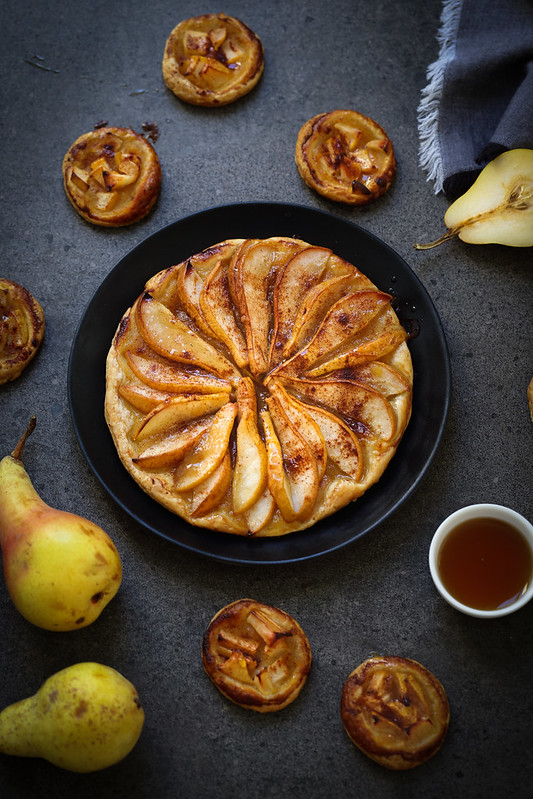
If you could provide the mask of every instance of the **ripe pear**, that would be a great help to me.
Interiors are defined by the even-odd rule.
[[[36,425],[33,416],[27,429],[12,454],[0,460],[0,541],[6,586],[15,606],[26,619],[37,626],[52,631],[67,631],[82,628],[96,620],[104,608],[117,593],[122,579],[122,565],[117,549],[108,535],[97,525],[80,516],[48,506],[36,492],[21,460],[24,444]]]
[[[426,244],[415,244],[415,249],[429,249],[457,236],[463,241],[474,244],[495,243],[515,247],[526,247],[533,246],[533,149],[516,149],[507,151],[498,156],[483,169],[470,189],[450,205],[444,217],[444,221],[449,230],[436,241]]]
[[[68,667],[49,677],[34,695],[6,707],[0,714],[0,752],[8,755],[42,758],[63,769],[83,773],[103,769],[120,761],[129,753],[138,741],[144,722],[144,713],[135,687],[115,669],[98,663],[84,662]]]

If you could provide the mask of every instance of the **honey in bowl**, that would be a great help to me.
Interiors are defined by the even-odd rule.
[[[493,610],[509,606],[525,593],[532,578],[533,562],[530,546],[524,535],[515,527],[502,519],[490,517],[473,517],[458,523],[446,536],[440,546],[438,556],[438,568],[443,585],[456,600],[469,607],[481,610]]]

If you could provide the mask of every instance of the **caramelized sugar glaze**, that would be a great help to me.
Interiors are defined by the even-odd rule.
[[[121,321],[107,359],[106,418],[122,462],[140,486],[161,504],[194,524],[239,535],[276,536],[307,527],[357,498],[378,480],[396,450],[411,414],[412,366],[405,333],[390,305],[390,295],[381,291],[354,266],[326,249],[290,237],[223,241],[154,276]]]

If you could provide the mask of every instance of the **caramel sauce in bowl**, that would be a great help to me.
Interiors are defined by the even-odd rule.
[[[527,603],[533,596],[533,525],[518,513],[504,506],[486,503],[482,503],[462,508],[453,513],[442,522],[434,534],[429,551],[429,565],[432,578],[439,593],[454,608],[466,614],[481,618],[495,618],[514,612]]]

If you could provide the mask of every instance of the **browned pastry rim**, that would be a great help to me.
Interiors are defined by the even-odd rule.
[[[450,714],[447,695],[440,681],[426,668],[412,659],[394,656],[373,656],[363,662],[350,674],[343,687],[341,702],[341,719],[347,733],[352,741],[361,751],[380,765],[393,770],[406,770],[422,764],[439,751],[447,732]]]
[[[223,14],[206,14],[184,20],[173,29],[166,42],[162,64],[163,78],[168,88],[183,101],[200,106],[219,106],[231,103],[251,91],[260,79],[264,68],[264,49],[259,37],[244,23],[234,17]]]
[[[151,211],[159,195],[162,177],[160,162],[152,145],[143,136],[128,128],[108,126],[95,129],[80,136],[70,147],[63,160],[63,171],[64,187],[68,198],[78,213],[87,221],[96,225],[111,227],[125,226],[140,221]]]
[[[317,114],[303,125],[298,134],[295,151],[295,159],[300,175],[309,187],[328,199],[356,206],[369,204],[383,195],[390,186],[396,170],[396,160],[392,142],[379,124],[369,117],[352,110],[335,110],[330,112]]]
[[[222,608],[212,619],[204,635],[202,645],[202,660],[206,673],[216,686],[226,697],[239,706],[262,713],[274,712],[284,708],[295,700],[305,684],[311,665],[311,649],[305,633],[292,616],[276,607],[250,599],[240,599]]]
[[[43,310],[40,304],[27,289],[15,282],[4,278],[0,278],[0,385],[16,379],[35,356],[43,340],[45,329],[45,322]]]

